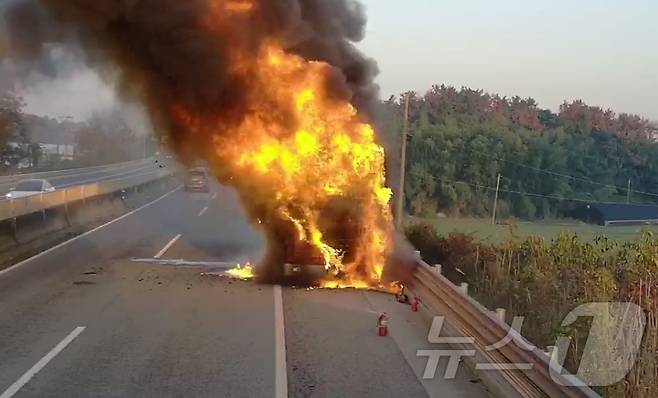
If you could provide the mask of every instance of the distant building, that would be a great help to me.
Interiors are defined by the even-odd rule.
[[[54,144],[39,142],[40,146],[42,150],[42,156],[46,157],[54,155],[59,155],[60,159],[66,160],[70,160],[74,159],[75,153],[75,145],[71,144]]]
[[[28,140],[33,143],[38,143],[42,150],[42,157],[47,158],[50,156],[57,155],[64,160],[73,160],[76,154],[76,135],[80,128],[80,124],[68,120],[60,121],[50,118],[27,115],[24,118],[24,122],[27,132]]]
[[[606,226],[613,225],[633,225],[658,224],[658,206],[614,203],[590,203],[577,208],[572,215],[574,218],[588,223]]]

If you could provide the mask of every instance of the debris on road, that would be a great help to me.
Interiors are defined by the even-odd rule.
[[[74,280],[73,285],[92,285],[96,284],[96,282],[88,281],[75,281]]]

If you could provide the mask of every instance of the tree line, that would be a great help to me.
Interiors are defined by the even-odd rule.
[[[512,216],[527,219],[566,217],[581,202],[626,202],[630,180],[631,192],[630,200],[634,203],[656,203],[658,198],[658,128],[655,123],[636,115],[620,114],[578,101],[563,103],[557,113],[539,107],[534,99],[516,97],[508,98],[478,90],[436,85],[424,95],[409,92],[409,133],[407,139],[407,169],[405,189],[405,206],[412,215],[431,216],[441,212],[452,215],[487,216],[491,214],[497,177],[501,174],[499,209],[501,216]],[[398,158],[405,95],[382,102],[380,109],[383,139],[390,158]],[[397,166],[393,160],[388,166],[394,170]]]
[[[5,174],[25,170],[51,169],[99,165],[135,159],[154,152],[156,146],[151,140],[137,134],[118,111],[93,114],[83,122],[75,122],[67,118],[60,120],[24,113],[25,104],[19,96],[11,92],[0,93],[0,172]],[[72,147],[72,153],[65,154],[48,152],[46,145],[55,143],[60,144],[62,135],[70,136],[64,143]],[[60,140],[53,140],[58,135]]]

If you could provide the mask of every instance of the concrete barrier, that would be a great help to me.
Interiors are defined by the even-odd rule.
[[[82,201],[102,195],[106,195],[115,192],[119,192],[124,189],[142,185],[162,178],[171,175],[173,171],[167,170],[157,170],[136,175],[69,187],[57,190],[53,192],[36,194],[28,197],[3,200],[0,200],[0,221],[9,220],[43,211],[57,207],[65,206],[78,201]]]
[[[71,237],[117,217],[170,191],[180,184],[178,180],[174,174],[168,173],[159,179],[146,182],[122,194],[121,190],[103,194],[98,194],[81,201],[81,195],[75,196],[78,200],[68,200],[62,205],[47,208],[18,217],[0,221],[0,270]],[[55,204],[60,202],[49,202]]]

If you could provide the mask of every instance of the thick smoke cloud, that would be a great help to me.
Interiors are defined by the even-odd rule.
[[[376,284],[387,250],[391,216],[385,199],[383,152],[373,141],[372,130],[359,122],[370,121],[379,91],[373,80],[378,71],[375,63],[360,53],[353,44],[363,38],[366,21],[362,5],[352,0],[15,0],[4,12],[10,35],[10,51],[15,57],[37,63],[46,48],[54,42],[74,43],[81,48],[85,62],[102,76],[107,75],[124,98],[138,100],[145,105],[156,131],[166,134],[172,147],[184,158],[204,157],[220,180],[237,188],[252,220],[262,225],[268,237],[268,255],[264,262],[271,267],[282,264],[284,239],[296,233],[295,225],[300,226],[318,242],[320,236],[329,242],[350,239],[355,253],[351,257],[350,275]],[[295,173],[274,173],[267,178],[239,167],[244,150],[241,142],[261,139],[260,132],[275,141],[292,142],[299,148],[298,159],[306,159]],[[322,116],[341,126],[319,129],[327,133],[320,140],[307,132],[296,137],[299,122],[304,120],[306,129],[313,130],[310,117],[300,118],[297,92],[272,89],[291,87],[312,73],[317,77],[311,92],[326,113]],[[311,152],[322,143],[335,157],[299,155],[302,151]],[[302,63],[305,68],[283,68],[288,63]],[[333,224],[351,225],[352,231],[342,231]],[[360,111],[356,117],[347,105],[349,101]],[[340,134],[340,140],[332,141],[328,134]],[[293,175],[299,179],[292,183],[286,177]],[[325,186],[323,181],[334,178],[334,183]]]
[[[245,82],[233,79],[227,75],[228,49],[239,34],[241,45],[253,45],[254,51],[263,40],[273,37],[285,43],[287,49],[309,60],[325,61],[340,70],[341,74],[331,81],[337,95],[349,96],[352,103],[364,114],[369,114],[379,91],[373,80],[378,71],[375,63],[361,54],[352,43],[363,38],[366,20],[362,5],[352,0],[253,0],[258,10],[245,28],[243,19],[235,27],[232,21],[224,21],[223,34],[210,34],[206,19],[214,6],[247,2],[235,0],[9,0],[1,9],[9,38],[10,55],[21,61],[32,61],[32,67],[41,69],[44,74],[55,73],[47,55],[53,43],[69,43],[82,47],[84,61],[103,76],[116,66],[119,71],[117,86],[121,95],[143,101],[158,129],[171,135],[174,143],[179,142],[183,127],[173,124],[170,113],[174,102],[198,111],[235,117],[241,114],[241,93]]]

